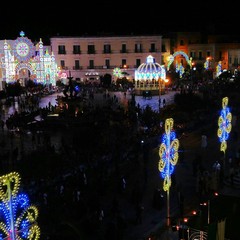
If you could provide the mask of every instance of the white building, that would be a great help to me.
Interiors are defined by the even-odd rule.
[[[122,72],[125,72],[127,77],[131,80],[134,79],[134,75],[135,71],[142,63],[146,61],[147,56],[152,55],[158,63],[162,64],[163,60],[162,49],[163,44],[162,41],[162,36],[158,35],[154,36],[94,36],[72,37],[67,37],[59,36],[50,38],[51,49],[54,54],[57,64],[60,68],[64,76],[70,76],[77,80],[92,82],[99,81],[100,77],[106,74],[111,74],[113,82],[117,78],[113,73],[115,68],[120,68]],[[166,55],[166,50],[163,51]]]

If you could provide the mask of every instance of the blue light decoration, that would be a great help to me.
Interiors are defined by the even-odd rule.
[[[218,77],[222,72],[222,63],[223,62],[219,61],[216,67],[216,77]]]
[[[179,155],[178,153],[179,145],[179,141],[176,137],[176,133],[173,131],[173,127],[174,121],[172,118],[169,118],[165,120],[165,132],[162,137],[162,142],[160,146],[159,151],[160,160],[158,166],[159,171],[161,172],[161,176],[164,180],[163,187],[164,191],[169,191],[171,184],[171,175],[174,171],[174,167],[177,163]]]
[[[208,57],[204,63],[204,66],[205,70],[209,70],[210,66],[210,61]]]
[[[171,63],[172,64],[174,60],[177,55],[181,55],[185,58],[187,62],[191,69],[192,65],[192,57],[189,58],[187,54],[185,52],[181,51],[178,51],[174,53],[175,54],[169,56],[169,61],[167,65],[167,70],[171,69],[170,68]]]
[[[222,100],[222,109],[220,113],[220,115],[218,119],[218,127],[217,134],[219,138],[220,143],[221,143],[220,147],[220,151],[223,151],[225,155],[225,153],[227,148],[227,141],[229,137],[230,132],[232,128],[232,124],[231,123],[232,119],[232,115],[228,106],[228,97],[224,97]]]
[[[13,240],[22,240],[26,239],[31,240],[38,240],[40,237],[40,229],[37,224],[36,220],[38,216],[38,211],[36,207],[32,205],[30,205],[28,197],[26,194],[18,194],[19,187],[20,183],[20,177],[17,172],[13,172],[6,175],[0,177],[0,231],[0,240],[8,239]]]
[[[184,72],[184,68],[181,62],[180,64],[176,63],[176,64],[176,73],[179,73],[179,77],[182,78]]]

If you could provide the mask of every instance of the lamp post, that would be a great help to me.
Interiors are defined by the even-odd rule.
[[[177,163],[178,159],[178,155],[179,141],[176,137],[176,135],[174,131],[173,130],[173,126],[174,122],[172,118],[169,118],[165,120],[165,132],[162,137],[162,142],[160,146],[159,151],[160,160],[158,166],[159,171],[161,172],[161,176],[164,180],[163,185],[163,190],[167,192],[167,227],[170,227],[170,195],[171,179],[171,175],[174,171],[174,167]]]
[[[158,79],[159,89],[159,101],[158,99],[159,103],[159,111],[160,113],[161,103],[161,78]]]

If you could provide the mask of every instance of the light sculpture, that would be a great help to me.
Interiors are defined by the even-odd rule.
[[[26,239],[31,240],[36,240],[40,238],[40,229],[36,222],[38,215],[38,211],[36,207],[29,204],[29,200],[26,194],[18,194],[20,183],[20,175],[16,172],[12,172],[0,177],[0,236],[0,240],[8,239],[13,240],[22,240]]]
[[[123,76],[122,72],[120,68],[117,67],[113,69],[113,75],[118,78],[122,78]]]
[[[218,119],[218,126],[217,135],[219,138],[221,144],[220,147],[220,151],[223,151],[225,156],[225,154],[227,147],[227,141],[229,137],[230,132],[232,128],[232,124],[231,123],[232,119],[232,115],[228,106],[228,97],[224,97],[222,100],[222,109],[220,113],[220,115]]]
[[[173,131],[173,127],[174,121],[172,118],[169,118],[165,120],[165,132],[162,137],[162,142],[160,146],[159,151],[160,160],[158,166],[158,168],[161,174],[161,177],[164,179],[163,184],[163,190],[167,192],[167,226],[171,225],[170,224],[170,215],[169,196],[169,192],[171,185],[171,176],[174,171],[174,167],[177,163],[179,155],[178,153],[179,145],[179,141],[176,137],[176,133]]]

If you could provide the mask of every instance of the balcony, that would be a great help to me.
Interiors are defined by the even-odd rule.
[[[110,50],[103,50],[103,54],[111,54],[113,52]]]
[[[120,50],[120,53],[128,53],[130,51],[128,50],[122,50],[124,49]]]
[[[73,68],[71,69],[76,70],[82,70],[84,68],[81,66],[73,66]]]
[[[73,51],[73,54],[81,54],[81,51]]]
[[[88,52],[86,53],[91,54],[96,54],[96,51],[94,50],[88,50]]]
[[[65,55],[66,53],[66,51],[62,50],[60,51],[58,51],[59,56],[60,55],[64,55],[63,54]]]

